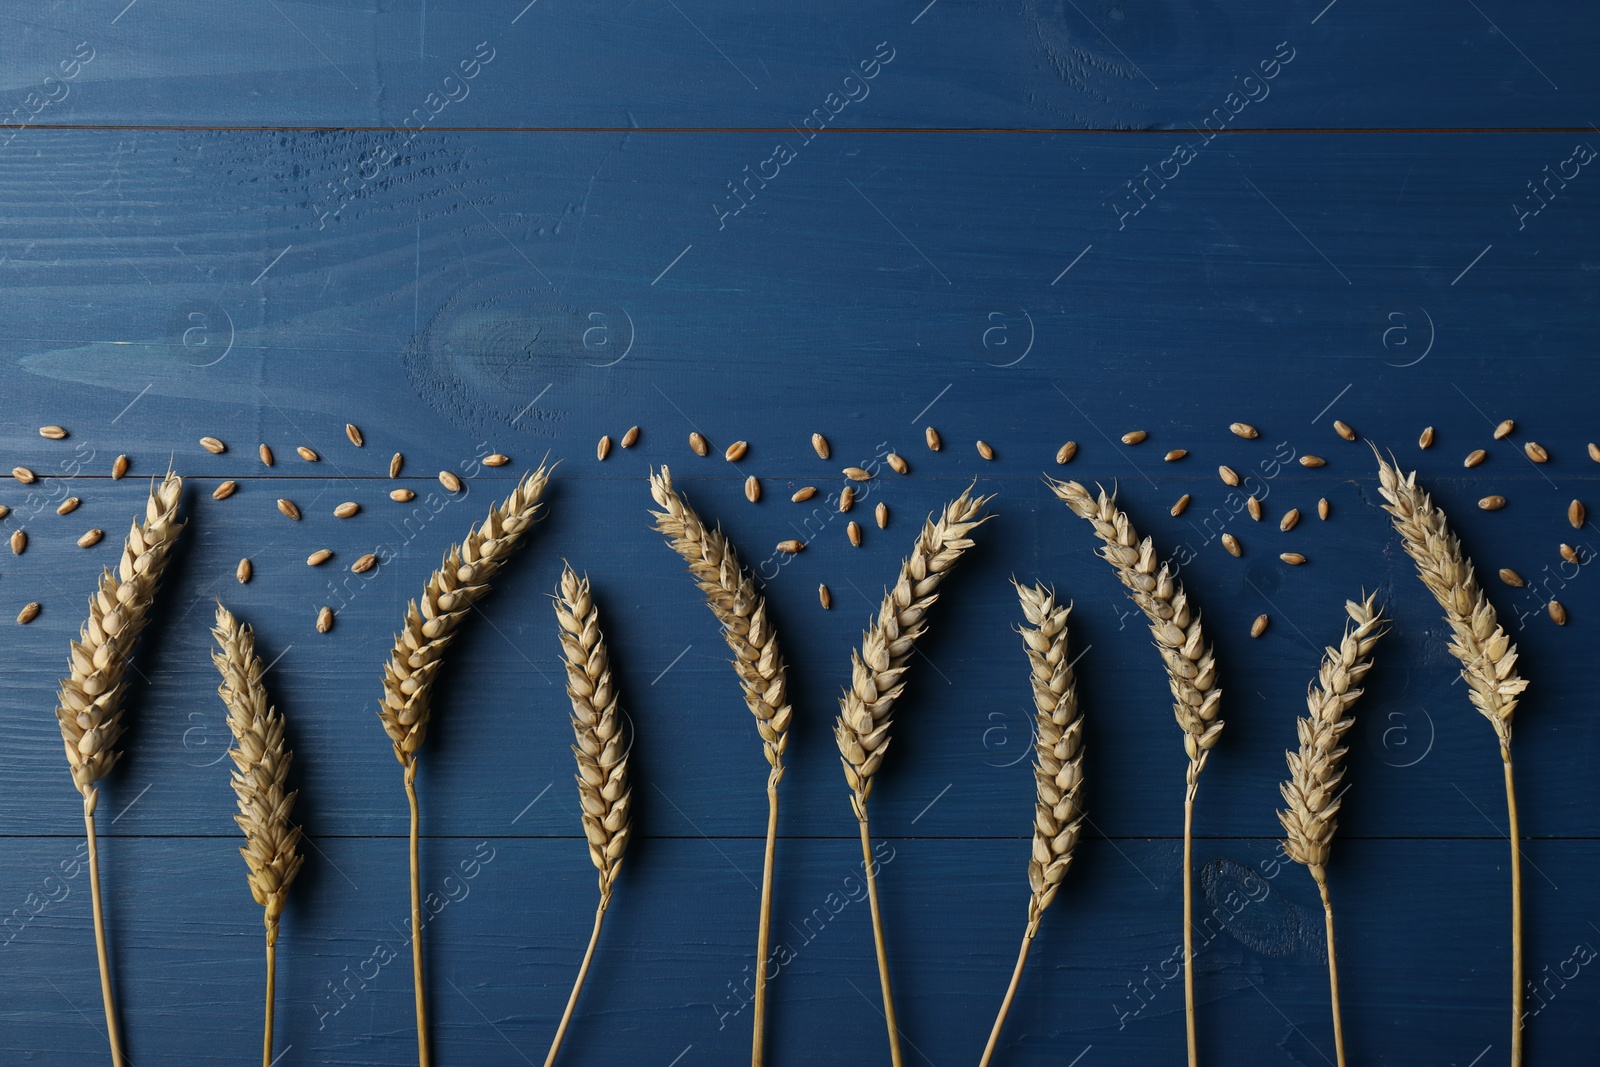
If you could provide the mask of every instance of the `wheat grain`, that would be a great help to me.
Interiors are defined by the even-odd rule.
[[[641,431],[639,425],[633,425],[625,432],[619,442],[620,446],[625,449],[633,447],[639,439]]]
[[[749,448],[748,442],[742,440],[738,440],[729,445],[725,450],[724,457],[726,462],[737,462],[743,458],[747,453]]]
[[[876,525],[881,529],[887,528],[889,521],[889,508],[885,502],[879,501],[874,510]]]
[[[873,475],[871,472],[863,468],[854,466],[849,466],[841,470],[845,477],[852,481],[860,482],[864,482],[872,479]]]
[[[795,492],[791,497],[792,502],[802,502],[810,499],[815,495],[817,490],[814,486],[804,486]]]
[[[1435,432],[1433,426],[1426,426],[1419,436],[1418,447],[1422,449],[1427,449],[1432,447],[1435,439]]]
[[[1483,449],[1476,449],[1469,453],[1463,461],[1463,466],[1467,468],[1472,468],[1477,466],[1483,462],[1487,457],[1487,452]]]
[[[126,475],[129,468],[129,458],[125,455],[119,455],[113,463],[112,472],[111,476],[113,480],[119,480]]]
[[[1596,462],[1600,462],[1600,444],[1591,441],[1587,446],[1587,451],[1590,458]]]
[[[831,450],[828,442],[822,434],[818,433],[813,433],[811,439],[812,446],[817,455],[821,459],[826,460],[830,458]]]
[[[1188,450],[1180,448],[1174,448],[1165,453],[1163,458],[1165,462],[1176,462],[1182,460],[1189,454]]]
[[[65,439],[68,435],[67,430],[60,426],[56,425],[48,425],[38,428],[39,435],[44,438],[54,440],[58,440]]]
[[[253,574],[253,566],[250,559],[242,557],[236,569],[236,578],[239,584],[246,584],[250,581]]]
[[[926,615],[938,596],[939,587],[973,542],[968,535],[989,518],[979,516],[990,497],[973,497],[971,485],[945,507],[936,519],[930,516],[916,538],[911,554],[903,561],[895,585],[885,592],[876,621],[864,632],[860,648],[852,651],[852,679],[842,696],[834,731],[847,784],[852,789],[851,804],[858,818],[892,1063],[898,1067],[902,1060],[878,902],[867,805],[875,778],[889,743],[893,709],[904,689],[904,674],[916,642],[926,631]]]
[[[1525,455],[1532,461],[1541,464],[1548,462],[1549,458],[1548,450],[1536,442],[1530,441],[1525,443],[1524,448]]]
[[[333,554],[331,550],[324,548],[315,551],[309,555],[306,561],[308,566],[319,566],[325,563],[332,558]]]
[[[171,549],[184,524],[175,517],[182,493],[182,478],[169,471],[159,485],[152,484],[142,520],[136,519],[130,529],[115,571],[104,569],[77,641],[70,642],[69,672],[60,685],[56,712],[74,784],[82,795],[89,854],[93,912],[108,1035],[115,1067],[124,1065],[114,1007],[100,893],[94,815],[99,793],[97,784],[120,759],[117,744],[123,734],[122,703],[126,690],[125,675],[136,639],[146,625]]]
[[[1322,457],[1310,454],[1306,454],[1299,457],[1298,461],[1303,467],[1310,468],[1319,468],[1326,465],[1326,460]]]
[[[689,443],[692,450],[697,455],[702,457],[707,455],[709,451],[709,444],[705,437],[697,431],[693,431],[689,436]]]
[[[1250,628],[1250,636],[1253,638],[1259,638],[1266,632],[1270,624],[1270,616],[1262,612],[1253,622]]]
[[[26,549],[28,542],[28,536],[25,530],[20,529],[13,531],[10,537],[10,545],[11,549],[15,555],[21,555]]]
[[[392,479],[398,477],[403,468],[404,462],[403,453],[395,452],[391,459],[388,470],[388,476]]]
[[[352,423],[345,423],[345,431],[347,438],[354,447],[361,447],[364,445],[364,438],[360,429]]]
[[[333,511],[334,516],[338,518],[344,519],[352,517],[360,511],[360,506],[357,502],[351,501],[340,503]]]
[[[55,510],[58,515],[66,515],[76,510],[81,504],[81,499],[77,497],[68,497],[59,504]]]
[[[442,486],[450,493],[458,493],[463,489],[463,484],[458,476],[452,472],[447,470],[441,470],[438,474],[438,480]]]
[[[1123,444],[1131,446],[1139,444],[1146,440],[1148,436],[1147,432],[1143,430],[1135,430],[1123,434],[1121,438]]]
[[[1246,439],[1255,439],[1259,437],[1259,431],[1253,426],[1249,424],[1240,422],[1232,422],[1229,427],[1230,431],[1237,436]]]
[[[263,464],[269,467],[273,466],[275,462],[275,458],[272,450],[269,445],[265,443],[261,443],[258,447],[258,457]]]
[[[1498,621],[1497,614],[1480,587],[1473,566],[1442,512],[1417,482],[1415,472],[1400,473],[1392,457],[1387,462],[1374,446],[1385,506],[1424,585],[1440,604],[1453,635],[1449,650],[1462,665],[1461,678],[1468,683],[1470,702],[1489,720],[1499,743],[1506,788],[1512,858],[1513,942],[1512,1065],[1518,1067],[1521,1061],[1523,976],[1522,962],[1520,849],[1511,748],[1513,713],[1528,683],[1516,672],[1517,648]]]
[[[1027,925],[1017,963],[979,1066],[990,1064],[1043,914],[1056,895],[1072,860],[1083,820],[1080,798],[1082,782],[1081,727],[1072,668],[1068,655],[1067,624],[1071,606],[1061,606],[1044,586],[1025,587],[1013,581],[1027,626],[1019,628],[1029,662],[1036,726],[1034,773],[1036,797],[1032,853],[1028,867],[1030,895]]]
[[[768,817],[759,920],[752,1039],[752,1062],[759,1067],[764,1054],[768,956],[779,795],[792,712],[787,695],[787,670],[763,597],[720,527],[708,529],[699,515],[673,487],[670,470],[664,466],[650,474],[650,493],[659,510],[651,512],[655,527],[686,564],[724,635],[747,707],[753,715],[769,769],[767,787]],[[779,551],[798,552],[804,545],[796,541],[779,544]],[[827,607],[825,589],[819,593]]]
[[[84,548],[92,547],[101,541],[104,535],[103,531],[97,528],[92,528],[79,537],[76,543],[79,547]]]
[[[1559,626],[1566,626],[1568,619],[1567,612],[1565,608],[1559,601],[1552,599],[1547,603],[1547,612],[1552,621]]]
[[[1581,557],[1575,548],[1565,543],[1561,543],[1559,547],[1559,554],[1565,561],[1576,564],[1581,562]]]
[[[891,452],[886,455],[885,459],[890,468],[899,474],[904,475],[909,474],[910,467],[908,461],[896,453]]]
[[[41,604],[38,602],[29,602],[20,610],[16,620],[20,624],[27,624],[34,620],[39,614],[41,610]]]
[[[212,454],[220,454],[226,451],[226,445],[220,440],[214,437],[207,436],[199,439],[199,443],[203,449]]]
[[[1331,511],[1331,506],[1329,502],[1326,498],[1319,498],[1317,508],[1319,519],[1324,521],[1329,518]]]
[[[853,487],[847,485],[841,489],[838,499],[838,511],[841,513],[849,512],[854,505],[856,493]]]
[[[932,425],[925,427],[925,441],[929,449],[936,452],[942,450],[942,441],[938,432]]]
[[[1324,907],[1334,1036],[1338,1067],[1344,1067],[1345,1061],[1332,907],[1325,873],[1342,793],[1338,787],[1344,775],[1342,761],[1347,751],[1341,742],[1354,722],[1348,712],[1362,692],[1360,686],[1372,663],[1372,651],[1382,634],[1383,613],[1374,606],[1375,595],[1358,602],[1346,602],[1346,612],[1350,619],[1338,648],[1326,647],[1316,682],[1308,686],[1307,699],[1308,715],[1297,720],[1298,752],[1285,752],[1290,775],[1279,787],[1287,808],[1277,813],[1285,832],[1284,851],[1289,858],[1306,866],[1317,884]]]
[[[416,493],[412,490],[408,488],[401,488],[390,491],[389,496],[391,500],[401,503],[406,503],[415,499]]]
[[[609,435],[602,435],[597,443],[596,450],[596,456],[599,461],[604,461],[608,456],[611,450],[612,443]]]
[[[747,500],[753,503],[759,502],[761,495],[761,490],[759,481],[755,475],[751,475],[747,477],[744,486],[744,492]]]
[[[1353,441],[1357,440],[1357,435],[1354,429],[1347,424],[1339,420],[1333,421],[1333,428],[1340,437],[1347,441]]]
[[[1303,554],[1294,552],[1286,552],[1279,555],[1280,560],[1288,564],[1296,566],[1302,565],[1307,562],[1307,558]]]
[[[1188,507],[1192,499],[1190,494],[1185,493],[1174,503],[1170,509],[1170,516],[1177,517],[1181,516]]]
[[[831,594],[826,584],[819,584],[818,589],[818,595],[821,606],[825,611],[831,609]]]
[[[1072,461],[1075,457],[1079,448],[1075,441],[1066,441],[1058,450],[1056,454],[1055,460],[1058,465],[1064,465]]]
[[[377,555],[370,553],[361,555],[352,565],[350,569],[354,573],[360,574],[365,573],[373,569],[379,563]]]
[[[1493,433],[1494,440],[1500,440],[1506,437],[1515,430],[1515,422],[1511,419],[1505,419],[1497,425]]]
[[[862,529],[858,522],[852,520],[847,525],[847,536],[851,544],[856,547],[860,546],[862,542]]]
[[[1580,529],[1586,524],[1586,507],[1580,500],[1574,499],[1569,505],[1567,513],[1569,524],[1576,529]]]
[[[1192,818],[1199,777],[1224,725],[1219,713],[1221,696],[1212,649],[1204,634],[1198,611],[1193,610],[1170,565],[1159,560],[1151,538],[1140,539],[1129,518],[1102,488],[1093,496],[1080,483],[1046,480],[1053,492],[1076,514],[1089,521],[1104,545],[1099,554],[1111,565],[1133,601],[1146,614],[1152,636],[1166,668],[1175,716],[1182,731],[1188,763],[1184,812],[1184,908],[1183,923],[1187,1045],[1190,1067],[1197,1063],[1192,932]]]
[[[1253,495],[1247,499],[1247,510],[1252,520],[1258,522],[1262,520],[1264,516],[1264,509],[1259,498]]]
[[[1280,521],[1280,531],[1287,532],[1291,530],[1298,524],[1300,517],[1300,511],[1296,508],[1291,508],[1285,514]]]
[[[33,484],[36,480],[36,475],[32,470],[24,466],[15,466],[12,471],[13,477],[19,482],[23,484]]]
[[[307,446],[297,446],[296,451],[300,458],[307,462],[316,462],[320,461],[320,456],[316,451]]]
[[[230,479],[222,482],[213,490],[212,497],[217,500],[222,500],[227,499],[236,493],[238,487],[236,481]]]
[[[1498,510],[1504,508],[1507,502],[1506,498],[1501,495],[1494,494],[1483,497],[1478,502],[1477,506],[1483,510]]]
[[[1223,533],[1220,539],[1222,545],[1229,554],[1237,558],[1242,556],[1242,546],[1237,537],[1229,533]]]
[[[797,539],[786,539],[777,543],[776,548],[777,550],[786,554],[796,554],[804,550],[806,546],[804,542]]]
[[[630,745],[622,726],[605,643],[587,578],[580,579],[570,566],[564,565],[554,604],[567,677],[567,692],[571,703],[581,818],[591,859],[598,871],[600,900],[596,910],[594,926],[579,972],[545,1063],[553,1066],[570,1021],[596,948],[616,877],[629,837],[630,791],[625,770]]]
[[[1520,588],[1525,586],[1526,582],[1518,572],[1510,568],[1503,568],[1498,571],[1498,576],[1502,582],[1508,586],[1515,588]]]
[[[510,462],[510,457],[502,453],[493,453],[483,458],[482,462],[484,466],[493,467],[498,467],[506,465]]]
[[[995,457],[995,451],[991,445],[983,440],[978,440],[975,447],[981,458],[987,461],[992,461]]]
[[[325,634],[331,631],[334,625],[335,617],[330,606],[322,606],[316,615],[314,624],[316,632]]]
[[[301,519],[301,514],[297,506],[292,501],[285,498],[279,498],[276,502],[277,509],[284,515],[289,518],[297,521]]]
[[[1240,477],[1234,469],[1227,465],[1219,465],[1218,470],[1219,478],[1227,485],[1231,487],[1237,487],[1240,483]]]

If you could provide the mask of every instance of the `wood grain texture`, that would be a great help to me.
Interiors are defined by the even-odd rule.
[[[131,1059],[233,1064],[257,1044],[260,936],[229,816],[225,723],[206,649],[214,596],[256,627],[272,693],[290,723],[308,858],[284,922],[279,1033],[286,1063],[405,1064],[412,1052],[406,965],[367,962],[405,949],[405,806],[375,711],[392,632],[442,553],[526,467],[558,458],[547,518],[452,650],[422,771],[424,886],[450,901],[428,934],[437,1045],[444,1062],[513,1062],[546,1046],[587,933],[592,882],[579,827],[557,647],[546,600],[564,558],[592,577],[635,742],[636,836],[566,1051],[570,1062],[738,1063],[749,1040],[743,998],[764,826],[755,737],[713,622],[648,522],[647,467],[661,462],[758,571],[790,660],[794,706],[773,923],[797,954],[772,984],[771,1062],[843,1062],[882,1039],[852,819],[828,728],[852,647],[923,517],[972,482],[998,499],[919,653],[874,801],[888,935],[908,1045],[937,1065],[977,1056],[1001,994],[1026,902],[1030,703],[1009,578],[1046,581],[1072,601],[1091,824],[1012,1011],[1004,1062],[1086,1066],[1168,1060],[1182,1041],[1181,993],[1160,975],[1179,937],[1178,796],[1168,692],[1143,624],[1041,473],[1116,484],[1135,523],[1178,559],[1217,646],[1228,727],[1201,788],[1196,874],[1221,932],[1199,960],[1206,1060],[1316,1066],[1331,1052],[1314,884],[1273,857],[1282,752],[1345,598],[1376,588],[1395,621],[1358,708],[1334,866],[1351,1056],[1363,1064],[1490,1063],[1502,1056],[1507,894],[1498,766],[1446,649],[1447,631],[1378,509],[1371,454],[1333,434],[1335,417],[1420,470],[1486,575],[1511,566],[1530,584],[1488,587],[1531,679],[1516,731],[1528,898],[1529,1056],[1560,1063],[1588,1056],[1599,822],[1589,783],[1600,740],[1586,667],[1600,606],[1591,567],[1561,561],[1562,541],[1594,559],[1600,535],[1567,524],[1569,500],[1600,506],[1593,283],[1592,19],[1574,5],[1426,7],[915,3],[895,12],[835,5],[775,16],[733,5],[210,5],[143,1],[118,10],[48,9],[10,22],[0,119],[37,89],[61,96],[0,136],[0,469],[28,465],[38,482],[0,481],[0,535],[27,530],[27,552],[0,558],[0,931],[0,1046],[11,1059],[67,1064],[100,1054],[85,875],[76,871],[78,816],[50,708],[94,579],[168,462],[187,478],[189,526],[137,658],[126,755],[101,800],[111,933]],[[872,465],[893,449],[912,465],[858,486],[861,514],[886,501],[892,521],[853,549],[834,505],[845,465]],[[1212,139],[1194,129],[1281,40],[1296,50],[1270,87]],[[793,130],[883,40],[895,55],[819,137]],[[400,124],[486,39],[495,55],[415,137]],[[1266,503],[1260,524],[1216,476],[1228,463]],[[594,442],[638,424],[640,443],[597,462]],[[1563,629],[1543,615],[1552,596],[1571,612]]]

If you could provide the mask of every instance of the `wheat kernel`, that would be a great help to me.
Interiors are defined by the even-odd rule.
[[[214,437],[207,436],[199,439],[199,444],[208,452],[212,454],[220,454],[226,451],[226,445],[220,440]]]
[[[1510,419],[1506,419],[1498,424],[1493,433],[1493,439],[1498,440],[1503,439],[1513,432],[1515,428],[1514,420]]]
[[[753,503],[759,501],[761,494],[760,486],[757,477],[751,474],[746,480],[744,487],[745,494],[748,500]]]
[[[39,602],[30,602],[22,608],[17,617],[17,623],[26,625],[35,619],[40,614],[41,606]]]
[[[1526,582],[1515,570],[1508,568],[1501,568],[1498,572],[1498,576],[1505,585],[1515,588],[1521,588],[1525,586]]]
[[[995,456],[994,448],[986,442],[980,439],[976,443],[976,449],[982,459],[988,461],[993,460]]]
[[[1562,543],[1559,548],[1559,552],[1562,558],[1567,561],[1576,564],[1580,563],[1580,557],[1577,551],[1570,544]]]
[[[1581,501],[1575,499],[1570,503],[1567,515],[1570,525],[1574,528],[1582,528],[1586,521],[1586,509]]]
[[[1297,566],[1306,563],[1306,557],[1300,553],[1292,552],[1286,552],[1279,555],[1280,560],[1288,564]]]
[[[332,551],[324,548],[316,551],[308,556],[306,562],[308,566],[319,566],[331,559],[333,554]]]
[[[1299,462],[1303,467],[1310,468],[1319,468],[1325,465],[1326,460],[1321,457],[1315,455],[1307,454],[1299,457]]]
[[[1263,508],[1259,498],[1252,496],[1247,501],[1247,509],[1253,521],[1261,521],[1263,517]]]
[[[869,480],[873,477],[870,472],[862,468],[853,466],[844,468],[842,472],[849,480],[861,482]]]
[[[304,461],[311,462],[318,462],[320,458],[319,454],[314,450],[307,446],[302,446],[296,447],[296,452]]]
[[[1320,520],[1327,520],[1331,511],[1331,507],[1326,498],[1320,498],[1317,507]]]
[[[57,515],[66,515],[77,509],[81,503],[80,498],[74,497],[67,497],[56,509]]]
[[[1333,427],[1336,433],[1342,438],[1348,441],[1354,441],[1358,438],[1356,432],[1347,424],[1339,420],[1334,420]]]
[[[1064,465],[1072,461],[1076,454],[1078,449],[1077,442],[1069,440],[1061,446],[1056,454],[1055,460],[1058,465]]]
[[[68,431],[62,427],[57,425],[47,425],[39,428],[39,433],[41,437],[53,440],[60,440],[68,437]]]
[[[510,457],[501,453],[494,453],[484,457],[482,461],[484,466],[493,467],[498,467],[506,465],[510,462]]]
[[[1467,468],[1472,468],[1477,466],[1483,462],[1487,457],[1487,452],[1482,449],[1477,449],[1468,454],[1463,461],[1463,466]]]
[[[225,480],[216,487],[212,494],[213,498],[217,500],[223,500],[233,496],[237,489],[237,483],[233,480]]]
[[[1235,536],[1229,533],[1224,533],[1221,537],[1221,542],[1224,548],[1233,556],[1237,558],[1242,556],[1242,545]]]
[[[239,563],[236,569],[236,578],[239,584],[246,584],[250,581],[253,574],[253,566],[249,558],[242,558]]]
[[[10,547],[15,555],[21,555],[25,550],[27,545],[28,539],[26,532],[22,529],[18,529],[11,534],[10,541]]]
[[[925,428],[925,440],[928,448],[933,451],[940,451],[942,448],[942,441],[936,429],[930,425]]]
[[[1557,600],[1552,599],[1547,605],[1547,611],[1551,620],[1559,626],[1566,626],[1568,618],[1565,607]]]
[[[360,505],[352,500],[339,504],[333,511],[334,516],[341,519],[349,518],[357,514],[360,510]]]
[[[1142,430],[1133,430],[1122,435],[1121,440],[1123,444],[1131,446],[1139,444],[1146,440],[1148,436],[1147,432]]]
[[[1218,468],[1218,475],[1225,484],[1234,487],[1240,485],[1240,476],[1229,466],[1221,464]]]
[[[878,528],[882,529],[887,528],[889,517],[889,510],[887,504],[881,501],[876,505],[875,512],[875,520]]]
[[[1270,617],[1264,613],[1259,615],[1253,622],[1250,629],[1250,634],[1252,638],[1258,638],[1264,634],[1268,628],[1270,621]]]
[[[862,540],[862,530],[859,524],[855,521],[850,521],[847,526],[847,534],[850,541],[853,546],[860,547]]]
[[[725,460],[729,462],[737,462],[745,456],[749,447],[747,442],[742,440],[738,440],[728,446],[724,455]]]
[[[1165,462],[1175,462],[1183,459],[1189,454],[1187,449],[1176,448],[1168,451],[1163,457]]]
[[[1504,496],[1496,494],[1492,494],[1481,498],[1478,502],[1478,507],[1483,510],[1498,510],[1504,507],[1507,501]]]
[[[1530,441],[1525,443],[1524,448],[1524,452],[1531,461],[1542,464],[1548,462],[1549,456],[1548,451],[1541,445],[1536,442]]]
[[[1432,447],[1435,437],[1434,427],[1428,425],[1421,433],[1418,440],[1418,446],[1422,449],[1427,449]]]
[[[263,464],[270,467],[274,465],[275,459],[274,455],[269,445],[265,443],[261,443],[258,447],[258,456]]]
[[[399,488],[391,491],[389,495],[392,500],[397,502],[404,503],[414,500],[416,495],[414,491],[408,488]]]
[[[831,609],[831,594],[828,588],[825,584],[819,584],[818,589],[818,595],[821,606],[825,611]]]
[[[609,435],[602,435],[597,444],[596,450],[597,460],[604,461],[610,453],[612,443]]]
[[[448,491],[452,493],[457,493],[461,491],[462,487],[462,483],[459,477],[452,472],[447,470],[441,470],[438,475],[438,480],[443,487]]]
[[[1172,506],[1169,513],[1174,517],[1180,516],[1187,508],[1191,501],[1191,495],[1186,493],[1181,496]]]
[[[1300,517],[1300,511],[1296,508],[1292,508],[1286,512],[1280,521],[1280,531],[1287,532],[1291,530],[1298,524]]]
[[[392,457],[389,466],[389,477],[392,479],[398,477],[403,467],[404,461],[403,453],[395,452]]]
[[[801,552],[805,546],[803,541],[792,539],[787,539],[779,542],[776,547],[778,551],[788,554],[795,554]]]
[[[104,535],[102,530],[96,528],[88,530],[77,541],[78,546],[84,548],[89,548],[100,542]]]
[[[364,444],[364,438],[359,428],[350,423],[345,423],[345,430],[346,435],[351,444],[357,447],[362,447]]]
[[[358,574],[365,573],[378,564],[378,557],[370,552],[359,557],[351,566],[351,571]]]
[[[791,497],[792,501],[798,503],[811,499],[817,492],[816,487],[812,486],[804,486],[795,492]]]
[[[855,492],[854,488],[850,486],[846,486],[840,492],[838,500],[838,509],[841,514],[850,511],[853,506],[855,499]]]
[[[886,455],[886,461],[891,468],[898,474],[905,475],[909,473],[909,465],[905,459],[897,454],[892,452]]]
[[[317,615],[315,625],[317,632],[322,633],[328,633],[333,628],[334,620],[334,614],[330,607],[325,606],[320,609]]]
[[[634,425],[627,430],[619,441],[620,447],[625,449],[633,447],[638,441],[640,434],[640,426]]]
[[[36,480],[36,474],[30,469],[23,466],[15,466],[12,472],[15,479],[22,484],[33,484]]]
[[[704,457],[709,454],[709,444],[705,437],[697,431],[692,431],[689,436],[689,444],[692,450],[696,455]]]
[[[1241,422],[1232,422],[1229,427],[1230,431],[1238,437],[1246,439],[1255,439],[1259,437],[1259,432],[1255,427],[1249,424]]]
[[[279,511],[287,517],[293,520],[300,520],[301,514],[297,506],[291,501],[285,498],[279,498],[276,503]]]
[[[1590,442],[1587,446],[1588,454],[1592,461],[1600,463],[1600,444]]]
[[[811,443],[814,450],[819,458],[825,460],[829,459],[831,455],[831,450],[827,439],[820,433],[813,433],[811,436]]]
[[[125,476],[129,467],[129,458],[125,455],[119,455],[112,465],[112,480],[118,480]]]

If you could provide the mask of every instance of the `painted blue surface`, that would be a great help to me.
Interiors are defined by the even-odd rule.
[[[636,834],[563,1062],[741,1063],[749,1043],[739,986],[752,963],[766,767],[714,623],[647,519],[646,469],[662,462],[761,572],[792,670],[796,715],[780,830],[774,931],[796,954],[773,986],[770,1063],[884,1061],[868,915],[851,893],[860,853],[829,729],[851,649],[923,517],[976,478],[997,513],[937,607],[872,805],[906,1055],[939,1066],[977,1060],[1022,932],[1030,810],[1028,689],[1008,577],[1049,582],[1074,602],[1092,830],[1045,925],[1005,1036],[1004,1063],[1165,1064],[1182,1055],[1181,989],[1160,977],[1179,937],[1182,750],[1156,656],[1088,530],[1040,485],[1041,472],[1116,483],[1140,529],[1177,554],[1218,649],[1228,727],[1201,784],[1195,862],[1214,937],[1198,965],[1205,1062],[1318,1065],[1332,1057],[1316,891],[1307,874],[1274,861],[1281,754],[1345,599],[1379,588],[1395,619],[1358,710],[1332,880],[1352,1063],[1495,1063],[1505,1058],[1509,943],[1504,805],[1493,734],[1465,702],[1437,613],[1377,509],[1371,453],[1331,432],[1336,417],[1421,470],[1487,575],[1511,566],[1530,586],[1490,588],[1531,682],[1515,731],[1526,877],[1530,1062],[1589,1063],[1600,884],[1592,768],[1600,743],[1588,666],[1597,601],[1589,568],[1561,564],[1561,541],[1593,558],[1600,536],[1566,522],[1570,499],[1596,504],[1594,309],[1593,14],[1581,7],[1174,6],[937,4],[753,14],[735,5],[184,5],[142,1],[10,15],[0,85],[10,108],[36,88],[60,95],[23,128],[0,129],[0,455],[42,476],[0,491],[29,549],[0,561],[0,617],[40,600],[40,618],[6,631],[0,685],[0,1046],[8,1063],[79,1064],[103,1057],[79,818],[50,709],[85,599],[154,474],[171,462],[190,480],[184,546],[139,656],[127,752],[101,803],[111,942],[132,1062],[237,1063],[259,1046],[260,926],[238,859],[206,621],[216,595],[258,629],[274,697],[288,716],[309,857],[285,921],[278,1004],[283,1064],[401,1064],[414,1057],[408,966],[371,962],[404,947],[406,824],[399,774],[373,713],[391,634],[442,552],[527,465],[558,457],[548,517],[455,646],[422,766],[424,883],[452,900],[426,934],[439,1063],[503,1063],[542,1056],[588,933],[594,883],[580,839],[549,593],[564,557],[593,578],[636,741]],[[893,448],[912,469],[871,482],[856,519],[883,499],[893,518],[852,549],[841,516],[787,498]],[[1216,138],[1193,129],[1286,40],[1294,56]],[[796,126],[885,40],[894,54],[817,137]],[[469,92],[412,134],[404,116],[488,40]],[[1214,473],[1223,462],[1254,476],[1268,515],[1253,524]],[[636,423],[641,444],[597,463],[593,442]],[[388,456],[399,450],[416,504],[389,501]],[[360,580],[347,564],[382,544],[395,558]],[[779,566],[772,545],[811,529],[808,551]],[[459,499],[436,488],[440,468],[473,474]],[[1560,629],[1542,613],[1552,595],[1572,614]],[[712,439],[712,459],[688,451],[691,428]],[[1553,455],[1538,467],[1518,451],[1531,438]],[[718,457],[737,438],[752,444],[737,467]],[[1215,540],[1225,528],[1246,545],[1236,561]],[[323,604],[339,611],[332,634],[312,628]],[[73,543],[91,525],[110,535],[90,551]],[[138,477],[108,479],[120,452]]]

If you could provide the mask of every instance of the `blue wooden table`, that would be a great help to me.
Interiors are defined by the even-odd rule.
[[[1277,782],[1323,646],[1338,639],[1344,600],[1377,588],[1395,621],[1360,705],[1330,879],[1339,911],[1345,1025],[1353,1064],[1504,1063],[1510,947],[1505,807],[1492,731],[1468,705],[1439,615],[1379,509],[1371,452],[1331,430],[1336,418],[1422,472],[1487,577],[1513,567],[1529,584],[1490,588],[1531,684],[1516,721],[1527,903],[1528,1063],[1592,1063],[1600,922],[1593,647],[1600,604],[1590,567],[1562,562],[1559,543],[1595,559],[1600,535],[1567,524],[1569,500],[1597,503],[1594,350],[1600,21],[1586,5],[1304,3],[829,3],[781,11],[723,2],[267,4],[102,0],[6,11],[0,57],[0,453],[42,477],[0,489],[30,547],[0,565],[0,916],[0,1045],[7,1063],[84,1064],[105,1059],[79,817],[51,708],[88,595],[157,472],[184,474],[189,529],[137,660],[126,755],[101,798],[103,874],[125,1040],[133,1063],[247,1063],[259,1047],[261,915],[245,889],[208,628],[216,596],[257,628],[273,696],[289,720],[308,858],[283,923],[277,1022],[283,1064],[414,1063],[402,779],[374,715],[391,636],[441,554],[531,464],[559,458],[546,519],[453,648],[420,774],[430,996],[440,1064],[538,1062],[564,1004],[593,910],[549,594],[565,557],[593,579],[634,730],[635,833],[563,1063],[734,1064],[746,1057],[767,768],[712,617],[648,521],[647,469],[660,463],[759,569],[790,662],[796,714],[777,861],[773,936],[791,951],[771,987],[771,1064],[886,1062],[858,841],[830,730],[851,649],[925,516],[975,479],[996,512],[936,608],[874,797],[886,931],[909,1063],[976,1062],[1024,926],[1032,802],[1029,689],[1009,577],[1047,582],[1070,600],[1085,727],[1089,831],[1024,976],[999,1062],[1079,1067],[1180,1062],[1181,743],[1157,657],[1089,531],[1040,482],[1044,472],[1106,483],[1182,571],[1217,646],[1228,726],[1200,788],[1196,849],[1200,1034],[1204,1063],[1324,1065],[1334,1054],[1315,884],[1278,851]],[[873,484],[893,518],[852,548],[840,517],[787,499],[891,448],[912,468]],[[1252,475],[1267,516],[1256,524],[1214,474],[1221,463]],[[594,442],[638,424],[640,444],[597,462]],[[390,502],[392,452],[417,502]],[[347,564],[381,545],[393,559],[363,576]],[[779,567],[771,545],[800,535],[810,547]],[[459,496],[438,490],[437,470],[473,473]]]

